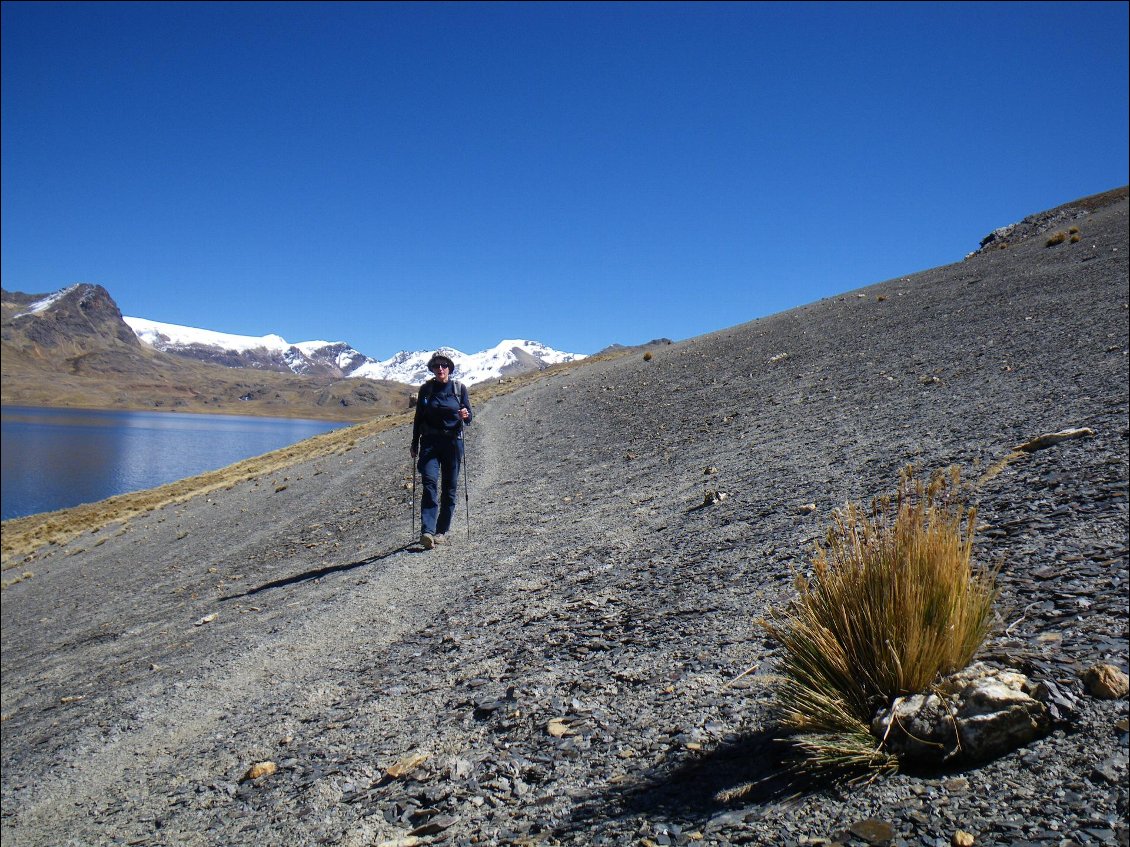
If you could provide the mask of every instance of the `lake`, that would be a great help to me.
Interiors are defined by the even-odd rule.
[[[118,494],[148,489],[237,462],[349,424],[339,422],[183,413],[86,410],[4,406],[0,412],[0,449],[2,453],[0,490],[3,520],[97,501]]]

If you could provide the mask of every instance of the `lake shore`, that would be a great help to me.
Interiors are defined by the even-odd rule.
[[[344,426],[349,423],[306,419],[184,413],[173,415],[156,412],[14,406],[4,406],[0,412],[4,458],[2,520],[91,503],[120,494],[148,489],[229,465]]]
[[[245,409],[237,407],[177,407],[150,405],[139,403],[126,403],[110,406],[103,403],[89,403],[74,402],[64,403],[13,401],[4,401],[3,407],[74,410],[79,411],[94,411],[117,412],[123,411],[211,415],[241,416],[292,420],[297,419],[349,424],[366,422],[377,415],[359,410],[355,411],[320,410],[311,414],[309,409],[297,409],[287,408],[275,410],[254,406]]]

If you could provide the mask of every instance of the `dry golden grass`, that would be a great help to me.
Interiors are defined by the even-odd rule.
[[[115,523],[124,523],[134,517],[169,505],[173,505],[314,459],[353,449],[360,440],[411,422],[412,412],[386,416],[319,435],[292,445],[218,469],[151,489],[112,497],[105,500],[68,509],[38,514],[4,521],[0,542],[0,561],[3,571],[15,567],[23,557],[48,544],[60,545]],[[472,390],[472,402],[477,406],[529,383],[553,374],[624,355],[624,351],[615,351],[507,379],[501,382],[480,384]]]
[[[786,649],[776,693],[781,723],[799,733],[798,742],[813,767],[864,767],[876,772],[897,769],[897,761],[880,749],[870,732],[871,717],[897,697],[926,690],[943,676],[966,666],[988,635],[996,592],[994,572],[972,567],[971,554],[975,511],[964,508],[958,472],[935,475],[928,485],[914,479],[910,468],[904,472],[895,502],[876,501],[868,512],[851,503],[838,513],[824,543],[814,556],[812,577],[797,579],[798,598],[788,610],[760,623]]]
[[[978,480],[975,487],[980,488],[987,484],[998,476],[1010,465],[1016,461],[1026,458],[1030,454],[1018,449],[1014,449],[988,467]]]

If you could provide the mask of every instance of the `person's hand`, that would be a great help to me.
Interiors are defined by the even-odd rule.
[[[469,419],[470,415],[469,410],[465,408],[461,407],[459,412],[461,419],[465,421]]]
[[[412,446],[411,448],[410,446],[410,454],[413,459],[417,458],[418,451],[416,447]]]

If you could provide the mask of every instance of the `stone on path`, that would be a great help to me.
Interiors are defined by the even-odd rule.
[[[405,758],[390,766],[386,771],[386,775],[391,778],[397,779],[407,775],[413,772],[417,769],[429,758],[427,753],[416,753]]]
[[[272,775],[277,772],[278,768],[277,764],[272,761],[263,761],[252,765],[244,775],[243,780],[255,780],[263,777]]]
[[[1099,663],[1088,669],[1082,676],[1084,686],[1088,694],[1098,699],[1109,700],[1124,699],[1130,691],[1130,677],[1112,665]]]

